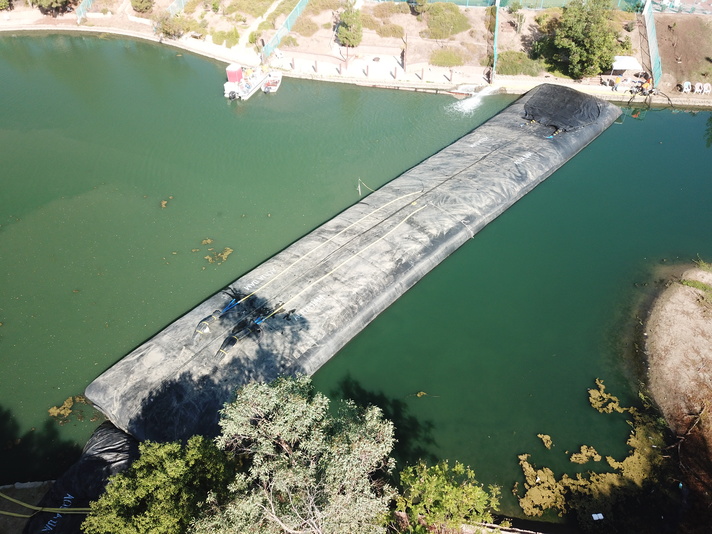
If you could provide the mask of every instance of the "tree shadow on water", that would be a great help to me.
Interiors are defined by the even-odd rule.
[[[279,312],[276,305],[269,306],[267,301],[256,295],[244,304],[238,313],[226,314],[213,326],[211,335],[215,339],[233,342],[216,352],[216,344],[210,344],[207,337],[184,366],[184,371],[174,376],[167,376],[157,384],[148,386],[124,404],[124,415],[129,414],[129,421],[121,420],[130,434],[139,439],[163,442],[179,440],[184,441],[196,434],[214,438],[219,432],[220,411],[226,403],[234,401],[238,389],[252,382],[269,382],[280,376],[298,374],[299,368],[293,355],[293,348],[302,344],[302,331],[309,328],[308,321],[295,318],[287,311]],[[268,319],[256,321],[264,317]]]
[[[0,485],[29,481],[42,481],[56,478],[60,475],[79,458],[82,448],[78,445],[68,440],[62,440],[59,435],[57,424],[54,420],[46,420],[41,428],[32,429],[24,433],[20,433],[20,426],[10,410],[0,406]]]
[[[378,392],[366,390],[361,384],[349,375],[339,381],[337,389],[331,391],[330,396],[334,398],[350,399],[362,406],[374,405],[379,407],[383,412],[385,418],[394,422],[396,442],[393,453],[400,470],[407,465],[413,465],[421,459],[431,464],[437,462],[438,457],[430,451],[437,445],[433,436],[434,423],[429,420],[422,420],[410,414],[407,403],[402,400],[388,397],[382,392]]]

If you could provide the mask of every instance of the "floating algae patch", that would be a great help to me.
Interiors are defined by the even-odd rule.
[[[601,473],[589,472],[572,476],[565,474],[557,479],[552,470],[547,467],[538,468],[529,462],[530,454],[523,454],[518,457],[525,479],[524,494],[521,495],[517,484],[513,490],[525,515],[538,517],[551,510],[560,516],[571,514],[575,516],[581,528],[587,531],[595,528],[596,532],[624,532],[641,531],[645,522],[655,520],[659,526],[660,517],[674,517],[675,513],[665,513],[678,507],[678,499],[670,472],[672,465],[665,461],[662,454],[665,444],[663,436],[664,428],[648,405],[645,410],[621,406],[618,398],[606,392],[603,380],[596,380],[597,388],[589,390],[589,403],[599,412],[609,414],[614,412],[628,414],[631,431],[626,443],[629,447],[629,454],[620,462],[610,456],[604,457],[611,471]],[[591,459],[598,462],[603,458],[593,447],[582,445],[580,451],[571,455],[570,461],[579,464],[587,463]]]
[[[537,438],[538,436],[542,441],[544,445],[547,449],[551,449],[553,445],[553,441],[551,437],[549,435],[545,434],[537,434]]]
[[[622,413],[635,410],[634,408],[625,408],[620,406],[619,400],[616,396],[606,393],[604,384],[602,380],[596,378],[597,389],[589,389],[589,401],[592,407],[601,413],[611,413],[615,412]]]
[[[220,264],[227,260],[228,258],[234,251],[231,247],[226,247],[220,252],[212,252],[204,257],[209,263],[215,263]],[[211,251],[214,249],[208,249]]]
[[[571,462],[579,464],[585,464],[591,459],[597,462],[602,460],[601,455],[592,447],[585,445],[581,445],[580,452],[572,454],[570,458]]]
[[[48,409],[49,415],[57,420],[60,426],[70,422],[72,415],[78,421],[84,421],[86,417],[83,407],[89,405],[86,398],[80,394],[75,396],[71,396],[64,400],[61,406],[53,406]],[[104,418],[99,411],[93,409],[90,421],[94,422]]]

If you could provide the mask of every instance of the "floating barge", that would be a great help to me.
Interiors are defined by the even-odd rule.
[[[218,431],[218,412],[224,403],[233,399],[237,388],[251,381],[269,381],[281,375],[312,374],[370,322],[438,264],[597,137],[620,115],[620,109],[608,103],[565,87],[543,84],[529,92],[493,118],[340,214],[195,307],[102,374],[86,388],[86,397],[117,426],[141,440],[167,441],[185,439],[194,434],[215,435]]]
[[[247,100],[257,92],[262,89],[270,74],[260,69],[244,67],[237,64],[231,64],[226,68],[227,80],[224,85],[224,96],[232,100]]]

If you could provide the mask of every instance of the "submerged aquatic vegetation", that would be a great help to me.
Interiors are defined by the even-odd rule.
[[[641,517],[658,520],[665,511],[676,506],[677,495],[669,491],[668,478],[666,473],[668,466],[662,454],[665,445],[662,426],[658,417],[647,406],[644,410],[621,406],[618,398],[606,392],[603,380],[596,380],[597,388],[589,390],[589,402],[594,409],[605,414],[618,413],[627,414],[631,431],[626,442],[630,449],[628,455],[620,462],[610,456],[605,456],[605,460],[611,470],[599,473],[589,472],[572,476],[565,474],[557,479],[552,470],[547,467],[538,468],[529,462],[529,454],[520,455],[519,460],[525,479],[523,496],[516,485],[514,492],[524,513],[529,516],[540,516],[549,511],[554,511],[560,516],[567,514],[575,515],[581,527],[587,529],[595,524],[596,531],[617,532],[626,532],[627,524],[636,524]],[[598,462],[603,458],[593,447],[582,445],[579,451],[570,456],[570,462],[584,464],[591,460]],[[547,445],[546,435],[539,434],[540,439]]]

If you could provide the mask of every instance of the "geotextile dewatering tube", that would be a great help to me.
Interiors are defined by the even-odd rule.
[[[207,299],[111,367],[87,387],[85,396],[117,426],[140,440],[166,441],[184,439],[194,434],[216,435],[218,412],[225,402],[232,400],[236,389],[251,381],[268,381],[280,375],[312,374],[371,321],[439,263],[598,136],[617,118],[621,111],[613,105],[563,86],[542,85],[529,92],[484,124],[411,169],[230,284],[228,295],[220,292]],[[208,329],[198,326],[209,319]]]

